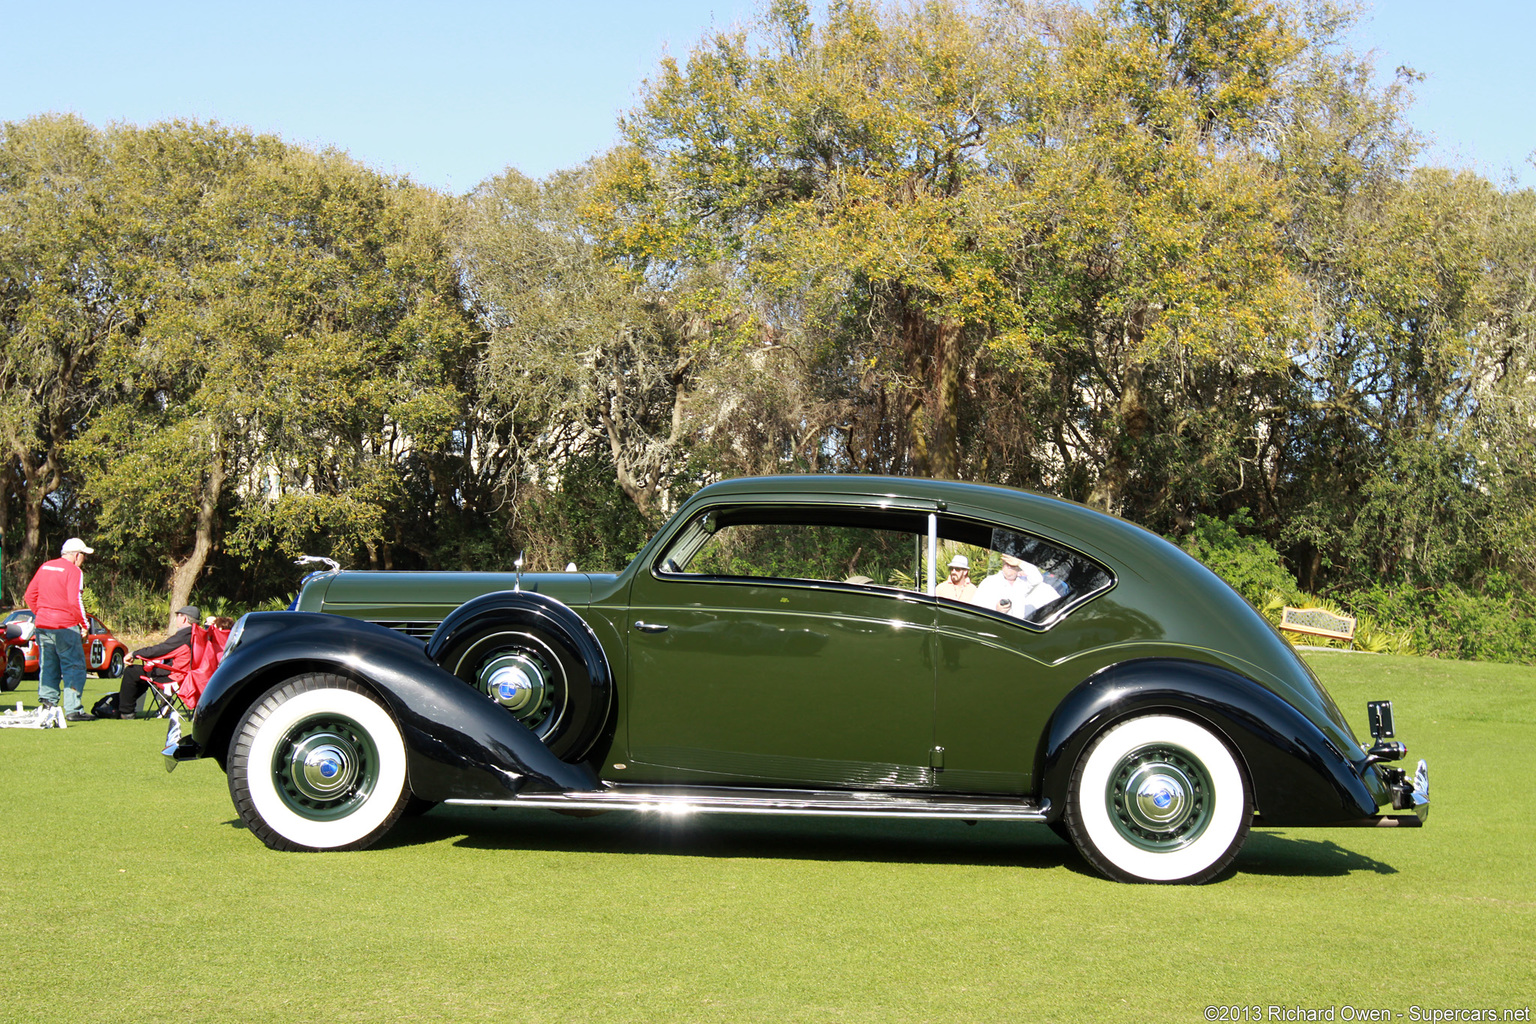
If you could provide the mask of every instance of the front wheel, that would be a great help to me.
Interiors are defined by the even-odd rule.
[[[392,715],[361,686],[338,675],[312,674],[293,678],[269,690],[247,711],[232,740],[227,772],[230,792],[243,822],[270,848],[282,850],[332,850],[364,848],[378,839],[401,817],[410,796],[406,781],[406,754],[401,732]]]
[[[1065,820],[1071,839],[1091,866],[1109,878],[1123,881],[1198,884],[1216,877],[1233,862],[1246,837],[1252,812],[1252,800],[1243,772],[1227,744],[1209,729],[1190,720],[1166,715],[1148,715],[1116,724],[1095,740],[1077,762],[1069,788]]]

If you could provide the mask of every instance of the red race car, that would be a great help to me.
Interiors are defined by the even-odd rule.
[[[89,619],[84,645],[87,668],[103,678],[120,678],[129,648],[93,615]],[[4,639],[6,661],[4,678],[0,690],[13,691],[23,678],[37,676],[39,649],[35,638],[29,637],[24,639]],[[17,609],[6,616],[4,623],[33,621],[33,612],[27,609]]]

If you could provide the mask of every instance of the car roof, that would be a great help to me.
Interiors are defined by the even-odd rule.
[[[1045,529],[1063,539],[1088,545],[1124,564],[1182,562],[1187,558],[1165,539],[1126,520],[1080,504],[1013,487],[950,480],[858,475],[785,475],[725,480],[701,489],[686,506],[735,500],[792,501],[798,499],[833,501],[843,497],[860,503],[890,501],[1015,522],[1026,528]]]

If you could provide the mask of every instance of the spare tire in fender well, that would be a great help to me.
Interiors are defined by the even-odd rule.
[[[523,591],[501,591],[479,596],[458,607],[445,618],[426,645],[426,653],[435,663],[483,693],[495,688],[498,659],[510,684],[505,688],[507,710],[531,729],[559,759],[572,762],[585,756],[602,733],[613,708],[613,677],[605,652],[588,624],[568,606],[546,595]]]
[[[1350,752],[1337,751],[1320,729],[1281,697],[1235,672],[1211,664],[1175,659],[1143,659],[1105,668],[1080,684],[1061,701],[1044,735],[1036,760],[1041,796],[1049,800],[1053,813],[1063,807],[1073,767],[1091,740],[1116,720],[1150,711],[1168,711],[1213,726],[1238,751],[1252,785],[1255,807],[1267,825],[1320,825],[1357,819],[1376,813],[1376,802],[1349,760]]]

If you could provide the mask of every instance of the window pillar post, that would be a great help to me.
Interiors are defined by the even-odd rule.
[[[934,596],[936,592],[937,526],[937,516],[936,512],[930,512],[928,516],[927,576],[927,588],[926,593],[930,596]]]

